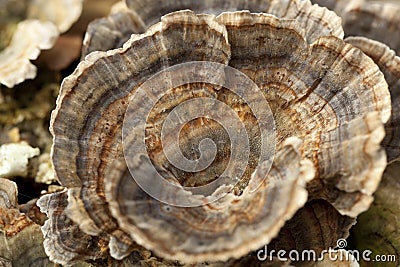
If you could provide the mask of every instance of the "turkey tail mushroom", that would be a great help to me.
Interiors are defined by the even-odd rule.
[[[380,143],[384,135],[384,125],[390,117],[390,94],[383,75],[373,61],[360,50],[342,40],[340,26],[333,31],[323,23],[325,16],[335,14],[305,1],[289,1],[287,5],[271,7],[267,1],[266,10],[274,14],[298,12],[299,20],[287,19],[264,13],[255,14],[248,11],[228,12],[217,15],[198,15],[188,10],[169,13],[142,34],[134,34],[121,48],[103,52],[92,52],[80,63],[74,73],[63,81],[50,126],[53,137],[52,158],[57,178],[68,191],[68,204],[55,211],[64,212],[86,234],[108,238],[111,256],[120,259],[129,254],[136,242],[159,255],[184,262],[213,261],[237,258],[270,242],[284,225],[308,200],[323,200],[338,212],[328,215],[337,218],[355,217],[368,208],[386,165],[386,156]],[[238,155],[237,163],[244,160],[240,175],[223,175],[229,167],[231,155]],[[233,132],[246,133],[246,141],[231,136]],[[140,153],[128,152],[137,145],[145,149]],[[209,195],[201,191],[208,185],[215,186]],[[57,231],[47,234],[46,238],[57,240]],[[346,232],[349,223],[343,223],[344,230],[338,228],[336,233]],[[318,213],[322,210],[312,205],[312,209]],[[183,162],[188,168],[176,167]],[[177,205],[181,200],[186,201],[184,205]],[[218,120],[229,118],[225,123]],[[164,185],[174,189],[168,191]],[[260,114],[266,115],[259,121]]]
[[[388,84],[391,96],[392,108],[392,112],[390,120],[385,125],[386,136],[382,142],[382,146],[386,149],[388,163],[400,158],[400,57],[396,55],[396,53],[384,44],[364,37],[348,37],[345,41],[359,48],[366,54],[372,58],[382,71]]]
[[[130,38],[130,34],[141,33],[155,23],[160,21],[162,16],[175,11],[187,9],[194,11],[196,13],[203,13],[217,15],[223,12],[248,10],[251,12],[262,12],[274,15],[278,17],[289,19],[296,19],[305,30],[308,42],[312,42],[320,36],[326,35],[330,35],[343,38],[343,30],[341,26],[341,19],[332,12],[323,8],[313,5],[308,1],[291,0],[284,3],[279,1],[265,0],[251,1],[243,0],[227,1],[217,0],[197,1],[193,0],[163,1],[156,4],[151,0],[142,1],[132,0],[126,0],[126,10],[119,10],[108,17],[91,23],[85,36],[84,45],[82,51],[82,58],[93,51],[106,51],[112,49],[121,47],[124,42]]]
[[[17,195],[18,195],[16,184],[8,179],[0,178],[0,266],[54,266],[48,259],[43,248],[43,241],[44,239],[40,230],[40,226],[36,224],[25,214],[20,212],[18,209]]]

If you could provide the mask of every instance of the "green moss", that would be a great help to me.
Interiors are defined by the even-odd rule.
[[[382,179],[380,186],[375,194],[375,200],[369,210],[358,217],[358,222],[353,231],[353,236],[356,247],[359,251],[369,250],[373,252],[369,257],[374,261],[366,262],[361,260],[361,266],[378,266],[395,267],[400,266],[400,201],[399,197],[400,187],[400,163],[396,162],[389,165],[386,170]],[[395,257],[395,261],[391,261],[379,262],[376,260],[380,257]]]

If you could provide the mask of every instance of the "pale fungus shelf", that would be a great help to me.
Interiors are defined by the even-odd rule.
[[[4,17],[9,18],[0,21],[0,32],[2,40],[3,49],[0,49],[0,83],[11,88],[27,79],[33,79],[36,75],[37,69],[30,61],[37,59],[42,50],[46,50],[52,48],[58,37],[62,33],[66,32],[79,17],[82,10],[82,0],[54,0],[50,1],[38,0],[27,0],[21,1],[5,0],[0,3],[1,12]]]
[[[0,177],[7,178],[19,176],[26,177],[28,173],[28,167],[29,159],[39,155],[40,153],[39,148],[34,148],[25,142],[18,143],[13,143],[5,144],[0,146]]]

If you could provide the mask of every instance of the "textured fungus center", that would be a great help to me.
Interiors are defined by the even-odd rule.
[[[241,97],[232,92],[228,89],[215,86],[211,84],[197,83],[178,87],[170,90],[162,97],[153,108],[147,120],[146,131],[146,142],[147,150],[152,161],[158,170],[167,170],[164,173],[165,178],[176,178],[181,185],[191,187],[202,186],[221,178],[221,184],[227,179],[234,183],[238,182],[237,188],[242,189],[246,186],[251,177],[251,173],[255,171],[260,154],[261,141],[260,136],[260,130],[253,112]],[[208,138],[216,145],[216,154],[211,163],[208,167],[200,171],[195,172],[185,171],[170,162],[164,152],[170,144],[167,142],[162,143],[161,132],[166,118],[179,104],[192,99],[200,98],[205,97],[221,101],[235,111],[236,114],[243,124],[247,132],[249,139],[250,152],[248,164],[246,169],[241,177],[221,177],[230,160],[236,160],[232,158],[232,146],[239,146],[243,145],[231,141],[225,127],[232,127],[223,122],[220,122],[206,116],[201,116],[185,123],[179,132],[171,134],[172,138],[177,138],[181,152],[188,160],[199,160],[202,153],[210,151],[201,151],[201,142]],[[223,114],[224,110],[220,110],[216,111]]]

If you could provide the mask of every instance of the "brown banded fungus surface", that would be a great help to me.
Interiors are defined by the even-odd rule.
[[[368,208],[386,165],[386,154],[380,143],[384,137],[384,125],[391,115],[391,98],[384,76],[375,63],[359,49],[344,41],[340,20],[334,13],[305,1],[258,1],[254,6],[246,1],[234,1],[223,5],[221,1],[205,1],[203,5],[184,5],[185,1],[175,1],[177,6],[166,4],[142,6],[139,1],[127,1],[127,23],[121,26],[139,25],[131,31],[117,32],[110,30],[117,25],[114,15],[89,27],[83,54],[89,53],[73,73],[63,81],[56,108],[52,113],[51,128],[54,139],[52,158],[58,181],[67,188],[65,193],[41,197],[39,204],[50,218],[43,228],[46,252],[54,262],[65,264],[102,257],[107,249],[113,258],[122,259],[128,256],[138,244],[160,256],[185,263],[220,261],[241,257],[271,242],[277,246],[293,247],[284,240],[286,234],[294,231],[303,223],[310,231],[297,233],[301,236],[294,246],[302,248],[304,244],[321,249],[334,245],[335,240],[346,237],[355,217]],[[276,151],[274,156],[259,163],[261,140],[255,108],[227,88],[210,82],[194,82],[170,88],[163,96],[152,95],[157,89],[145,91],[145,97],[158,99],[146,119],[145,144],[152,163],[163,177],[176,185],[195,188],[211,183],[224,172],[232,147],[241,145],[231,141],[227,132],[218,122],[205,118],[194,119],[182,127],[179,137],[179,148],[184,156],[193,160],[202,156],[198,145],[208,137],[215,142],[217,150],[213,163],[199,173],[180,170],[167,160],[164,152],[174,148],[171,143],[161,142],[163,124],[173,110],[189,100],[207,98],[223,102],[241,119],[249,137],[249,159],[243,174],[233,188],[222,185],[214,191],[215,195],[231,190],[218,200],[196,207],[180,207],[166,204],[148,195],[133,179],[124,154],[124,142],[129,144],[135,140],[135,132],[123,136],[123,123],[129,103],[142,84],[159,72],[178,64],[196,61],[217,63],[234,68],[245,74],[255,83],[270,107],[274,120]],[[75,250],[64,234],[68,228],[84,236]],[[316,237],[325,228],[313,229],[331,220],[333,228],[325,241]],[[106,35],[103,30],[114,33],[102,52],[95,52]],[[168,197],[208,200],[188,193],[172,195]],[[162,83],[154,84],[154,88],[172,84],[173,77],[166,76]],[[251,190],[248,185],[257,179],[263,181],[256,191]],[[272,165],[266,177],[258,177],[258,171]],[[133,34],[122,47],[114,50],[132,33],[140,31],[144,34]],[[307,223],[308,214],[315,214],[314,223]],[[82,252],[85,246],[94,248],[87,253]],[[166,13],[189,7],[196,12],[188,10]],[[215,15],[196,15],[196,13],[210,13]],[[145,106],[146,98],[138,100]],[[134,164],[141,167],[140,158]],[[148,180],[155,179],[149,172]]]

